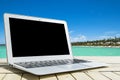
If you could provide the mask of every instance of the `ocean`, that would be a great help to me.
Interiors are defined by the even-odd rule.
[[[91,47],[87,46],[89,47],[83,46],[72,46],[72,51],[74,56],[120,56],[120,48],[110,47]]]
[[[107,47],[93,47],[79,46],[72,46],[72,51],[74,56],[120,56],[120,48],[116,48],[110,47],[111,48]],[[0,46],[0,58],[6,58],[6,47],[4,46]]]
[[[4,46],[0,46],[0,58],[6,58],[6,47]]]

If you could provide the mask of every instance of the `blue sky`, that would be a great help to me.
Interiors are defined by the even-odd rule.
[[[94,40],[98,39],[102,39],[112,37],[112,38],[116,36],[119,37],[120,37],[120,0],[0,0],[0,44],[3,43],[5,43],[4,30],[3,14],[6,12],[9,13],[19,14],[32,16],[49,18],[65,20],[67,21],[70,35],[71,39],[72,42],[81,41]]]

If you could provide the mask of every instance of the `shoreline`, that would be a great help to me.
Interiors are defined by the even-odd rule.
[[[87,46],[77,45],[73,45],[71,46],[80,47],[97,47],[110,48],[120,48],[120,46]],[[1,46],[7,46],[5,45],[0,45]]]
[[[77,45],[73,45],[71,46],[80,47],[96,47],[109,48],[120,48],[120,46],[85,46]]]

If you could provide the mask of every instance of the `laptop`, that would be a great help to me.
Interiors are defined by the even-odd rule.
[[[103,67],[108,65],[104,63],[100,63],[87,60],[78,59],[74,58],[72,53],[70,40],[69,37],[68,29],[66,21],[60,20],[50,19],[34,17],[28,16],[20,15],[5,13],[4,16],[5,33],[6,39],[7,54],[8,64],[13,67],[27,72],[31,73],[35,75],[42,75],[58,73],[63,72],[79,70],[87,69],[92,68]]]

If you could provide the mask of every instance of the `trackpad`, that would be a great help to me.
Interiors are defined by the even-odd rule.
[[[71,70],[82,69],[88,68],[90,67],[82,64],[70,64],[72,65],[67,65],[59,66],[59,68],[61,68],[69,70],[70,68],[70,70],[73,69]]]
[[[87,65],[93,67],[97,67],[108,66],[108,65],[104,63],[99,63],[101,62],[97,63],[99,62],[91,62],[89,63],[84,63],[82,64]]]

